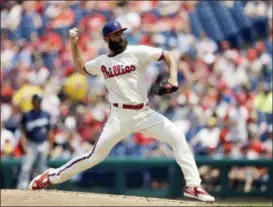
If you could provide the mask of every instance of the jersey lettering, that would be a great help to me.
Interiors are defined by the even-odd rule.
[[[122,65],[116,65],[112,67],[114,68],[109,68],[107,71],[107,67],[103,65],[101,66],[101,70],[103,74],[105,79],[111,78],[117,76],[123,75],[127,73],[131,73],[131,72],[136,70],[136,67],[134,65],[126,66],[125,67]]]
[[[48,119],[44,118],[41,118],[39,119],[27,122],[26,126],[27,130],[31,131],[32,129],[36,127],[40,127],[47,126],[49,122]]]

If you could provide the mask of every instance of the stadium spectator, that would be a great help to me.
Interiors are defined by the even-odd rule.
[[[264,151],[268,150],[269,156],[267,156],[265,157],[270,157],[271,154],[272,156],[272,141],[273,137],[272,128],[272,124],[270,125],[268,125],[267,130],[268,135],[266,140],[264,141],[264,145],[266,150]]]
[[[57,159],[69,159],[69,157],[78,155],[80,153],[87,149],[86,147],[82,148],[81,139],[79,135],[76,130],[76,122],[75,118],[71,116],[67,116],[64,121],[63,123],[57,125],[56,124],[54,130],[53,128],[54,139],[54,143],[52,149],[49,153],[50,153],[50,157],[52,160]]]
[[[4,128],[2,119],[1,121],[1,157],[13,156],[14,149],[17,143],[15,137],[12,132]]]
[[[212,54],[218,50],[218,46],[217,45],[213,40],[208,37],[206,33],[202,33],[201,36],[200,40],[198,40],[196,44],[197,56],[201,58],[203,58],[208,54]]]
[[[208,119],[206,123],[207,127],[204,128],[199,131],[194,138],[191,139],[191,143],[193,146],[194,153],[198,155],[208,155],[213,151],[215,151],[218,145],[219,141],[220,134],[220,130],[217,126],[217,121],[215,117],[212,117]]]
[[[26,112],[31,110],[32,108],[32,97],[33,95],[38,93],[42,93],[42,89],[39,87],[32,84],[31,83],[28,76],[26,71],[25,74],[22,74],[23,77],[19,77],[22,79],[22,84],[19,85],[19,90],[16,91],[13,97],[13,100],[12,100],[15,107],[19,107],[17,108],[22,112]]]

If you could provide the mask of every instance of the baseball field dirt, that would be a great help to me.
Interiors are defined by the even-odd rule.
[[[213,203],[208,203],[200,202],[185,200],[174,200],[153,198],[141,197],[129,196],[115,195],[105,194],[87,193],[66,191],[50,190],[39,191],[19,190],[1,190],[1,206],[221,206],[221,204]],[[224,205],[227,206],[227,204]]]

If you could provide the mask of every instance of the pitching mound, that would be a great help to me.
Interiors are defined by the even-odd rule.
[[[40,191],[18,190],[1,190],[1,206],[60,206],[219,206],[219,204],[214,204],[202,202],[179,200],[175,200],[163,199],[140,197],[130,196],[114,195],[104,194],[88,193],[76,192],[64,191],[52,190]]]

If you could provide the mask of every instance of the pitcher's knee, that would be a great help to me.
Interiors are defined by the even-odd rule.
[[[187,141],[186,140],[185,135],[181,132],[175,127],[172,127],[170,130],[172,141],[176,143],[183,142]]]

